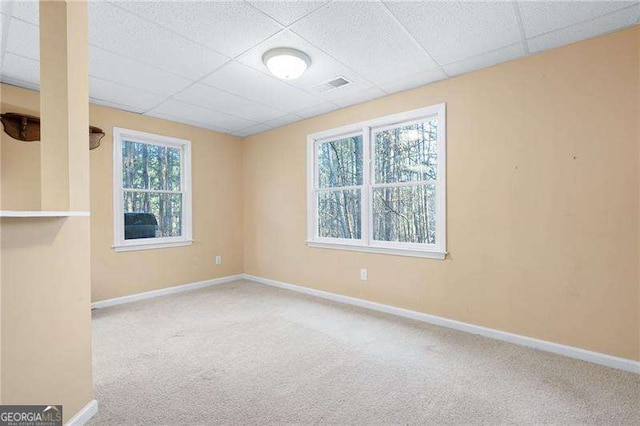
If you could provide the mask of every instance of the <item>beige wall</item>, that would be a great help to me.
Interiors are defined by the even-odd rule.
[[[4,218],[0,219],[0,288],[1,372],[1,404],[64,404],[64,422],[92,400],[91,290],[90,217]],[[45,54],[41,55],[41,71],[42,94],[39,104],[42,115],[42,141],[35,163],[28,163],[9,156],[3,159],[21,178],[34,179],[40,186],[39,173],[20,175],[19,166],[44,170],[40,192],[43,209],[88,211],[90,207],[89,180],[88,125],[87,20],[86,2],[42,2],[40,25]],[[2,183],[17,178],[2,169]],[[36,97],[28,101],[32,107],[39,102]],[[3,89],[2,100],[10,93]],[[39,210],[42,205],[38,204],[29,207]],[[35,153],[30,145],[30,154]]]
[[[0,218],[1,252],[1,319],[2,351],[0,369],[2,373],[2,404],[64,404],[64,416],[66,421],[92,399],[91,326],[89,272],[89,217],[73,217],[69,218]]]
[[[245,273],[251,274],[405,308],[639,361],[639,145],[639,27],[633,28],[376,100],[246,138],[244,144]],[[448,160],[448,255],[445,261],[312,248],[306,247],[306,137],[308,133],[443,102],[447,102]],[[369,268],[369,281],[359,281],[359,268]]]
[[[239,138],[207,130],[90,104],[90,124],[106,131],[100,147],[90,152],[91,188],[91,228],[92,300],[96,301],[235,274],[243,273],[242,168],[242,146]],[[112,160],[113,152],[112,127],[122,127],[192,140],[193,235],[195,241],[192,246],[116,253],[112,248],[113,243]],[[39,142],[22,142],[12,139],[3,132],[1,141],[2,161],[2,208],[7,210],[37,208],[40,202],[39,191]],[[2,112],[19,111],[38,115],[38,93],[3,84]],[[223,255],[223,265],[215,266],[215,255]]]

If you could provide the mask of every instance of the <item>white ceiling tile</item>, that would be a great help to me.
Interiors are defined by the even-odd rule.
[[[288,30],[285,30],[266,40],[237,58],[237,61],[249,66],[256,70],[270,75],[268,70],[262,61],[262,57],[265,52],[273,48],[282,47],[295,48],[307,54],[312,61],[311,65],[303,75],[297,79],[288,81],[288,84],[307,90],[313,91],[312,87],[316,85],[327,81],[338,76],[343,76],[353,83],[340,89],[346,95],[373,86],[359,75],[299,36]],[[318,92],[318,96],[329,100],[336,97],[332,92],[324,94]]]
[[[269,17],[247,4],[239,1],[231,2],[142,2],[121,2],[117,4],[136,14],[166,27],[188,38],[226,55],[233,57],[239,54],[279,31],[283,27]]]
[[[132,107],[137,111],[141,110],[144,111],[150,109],[161,102],[164,98],[163,96],[132,88],[120,85],[94,77],[90,77],[89,82],[89,94],[91,98],[109,102],[116,104],[125,105]]]
[[[635,24],[640,9],[639,5],[631,8],[627,8],[599,18],[580,24],[549,33],[527,40],[531,52],[537,52],[548,49],[571,43],[619,29]]]
[[[371,88],[357,94],[334,100],[333,102],[341,107],[345,107],[361,103],[381,97],[387,94],[377,88]]]
[[[6,52],[4,56],[2,71],[3,80],[7,81],[11,80],[12,82],[19,81],[27,83],[31,89],[32,88],[39,86],[40,76],[40,70],[39,61],[12,54],[13,53]]]
[[[1,46],[0,53],[0,65],[1,63],[2,55],[4,52],[2,49],[5,47],[3,43],[4,32],[3,30],[4,26],[8,24],[9,23],[5,21],[5,14],[1,13],[0,14],[0,48]],[[2,5],[2,3],[0,3],[0,8]]]
[[[121,104],[100,99],[89,96],[89,103],[93,104],[113,108],[134,113],[141,114],[146,110],[143,108],[138,108],[133,106]]]
[[[233,132],[233,134],[237,136],[244,137],[254,134],[255,134],[268,130],[269,130],[273,127],[263,124],[258,124],[253,126],[239,130]]]
[[[201,81],[204,83],[261,103],[288,112],[293,112],[297,110],[311,107],[322,103],[321,99],[299,89],[290,86],[273,77],[268,76],[237,62],[230,62]]]
[[[36,26],[13,18],[10,22],[6,48],[8,52],[16,53],[16,54],[38,60],[40,56],[39,43],[39,28]]]
[[[526,37],[532,37],[602,16],[609,13],[631,6],[636,2],[614,1],[522,1],[518,3]]]
[[[295,112],[295,114],[303,118],[308,118],[316,116],[330,112],[341,108],[334,104],[327,102],[317,106],[300,110]]]
[[[302,117],[299,116],[294,114],[290,114],[283,116],[267,121],[266,124],[272,127],[277,127],[282,126],[296,122],[302,120]]]
[[[169,30],[138,17],[120,8],[107,3],[90,2],[89,7],[89,42],[94,45],[160,68],[168,72],[174,73],[192,79],[198,79],[227,62],[228,58],[176,34]]]
[[[387,7],[402,23],[439,64],[445,64],[465,59],[492,50],[513,44],[521,39],[516,16],[512,4],[504,2],[386,2]]]
[[[393,79],[399,70],[411,69],[415,72],[434,68],[435,64],[390,16],[382,4],[367,2],[335,2],[321,8],[310,16],[291,26],[293,31],[342,62],[348,65],[358,73],[374,83],[385,82]]]
[[[180,123],[211,130],[225,133],[229,133],[229,129],[220,128],[210,124],[198,122],[187,118],[171,116],[171,115],[152,111],[144,114],[146,116],[167,120],[168,121]]]
[[[94,46],[90,46],[89,53],[89,75],[123,85],[144,90],[149,92],[167,96],[177,92],[191,84],[191,81],[130,59],[122,57],[100,48]]]
[[[171,99],[164,102],[152,110],[146,115],[152,115],[156,113],[168,115],[173,117],[182,118],[209,125],[214,127],[231,131],[239,130],[250,126],[256,124],[255,122],[220,112],[211,110]]]
[[[263,122],[283,115],[286,113],[279,110],[226,92],[213,87],[201,84],[196,84],[174,96],[175,99],[210,109],[224,112],[258,122]]]
[[[388,92],[391,93],[407,90],[434,82],[440,80],[444,79],[448,76],[439,68],[434,68],[434,69],[406,75],[401,78],[398,78],[385,83],[378,84],[379,87]]]
[[[312,0],[294,1],[270,0],[272,1],[251,1],[250,3],[283,25],[288,26],[312,12],[328,2],[326,1],[316,1]]]
[[[12,16],[37,25],[39,24],[39,2],[36,0],[26,0],[24,1],[16,1],[12,2],[13,4]]]
[[[516,43],[506,47],[482,54],[481,55],[443,66],[446,73],[451,76],[465,73],[494,65],[521,57],[526,55],[522,43]]]

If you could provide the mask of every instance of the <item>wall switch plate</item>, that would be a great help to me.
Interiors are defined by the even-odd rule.
[[[360,269],[360,279],[364,281],[366,281],[368,278],[368,273],[367,269]]]
[[[215,261],[216,265],[221,265],[222,263],[222,256],[218,255],[217,257],[216,255]]]

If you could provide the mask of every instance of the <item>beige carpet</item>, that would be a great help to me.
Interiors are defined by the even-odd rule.
[[[640,376],[456,331],[326,301],[245,281],[212,287],[94,311],[94,381],[100,409],[92,424],[160,424],[351,423],[562,423],[640,424]]]

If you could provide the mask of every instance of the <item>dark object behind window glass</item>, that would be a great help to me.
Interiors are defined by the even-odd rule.
[[[156,218],[152,213],[130,212],[128,213],[124,213],[125,235],[125,239],[155,238],[158,228],[158,223]]]

